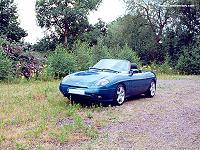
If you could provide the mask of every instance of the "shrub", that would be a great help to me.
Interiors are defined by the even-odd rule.
[[[0,37],[0,46],[5,45],[3,44],[8,44],[9,42],[5,40],[5,39]]]
[[[124,59],[128,60],[133,63],[135,63],[139,65],[142,63],[140,63],[140,59],[137,54],[137,53],[132,50],[131,48],[126,45],[121,49],[117,49],[116,52],[117,52],[115,57],[119,59]]]
[[[176,74],[176,73],[172,67],[170,66],[168,62],[166,62],[164,63],[160,65],[159,65],[158,69],[158,73],[163,74]]]
[[[93,49],[86,43],[81,43],[78,41],[73,48],[73,51],[76,59],[77,65],[77,69],[80,70],[85,70],[94,65],[94,58]]]
[[[112,52],[113,54],[113,51],[114,49],[109,48],[106,46],[104,44],[101,38],[98,42],[98,44],[92,47],[93,55],[94,56],[93,59],[94,63],[95,63],[102,59],[114,58]]]
[[[37,80],[48,81],[52,80],[54,76],[53,70],[50,66],[49,68],[49,65],[44,65],[44,67],[42,71],[38,73],[38,77],[37,75],[36,78]]]
[[[49,71],[50,69],[55,78],[59,78],[63,77],[68,74],[77,70],[76,62],[75,57],[73,53],[69,53],[65,48],[63,45],[58,45],[55,51],[50,54],[48,58],[48,67]]]
[[[185,74],[193,74],[197,75],[198,74],[199,76],[200,72],[200,49],[199,51],[200,47],[200,44],[197,44],[196,46],[190,49],[191,48],[186,48],[183,53],[179,59],[178,64],[177,63],[176,68],[180,73]]]
[[[13,76],[12,67],[12,61],[3,53],[1,49],[0,50],[0,80],[8,79],[9,77]]]
[[[11,59],[14,64],[15,62],[15,66],[13,66],[14,68],[16,77],[20,77],[23,76],[27,79],[29,79],[35,75],[37,79],[38,74],[42,72],[44,64],[46,61],[43,56],[39,53],[33,51],[31,45],[29,45],[21,43],[8,42],[6,39],[0,38],[0,47],[2,48],[2,52],[10,59]]]

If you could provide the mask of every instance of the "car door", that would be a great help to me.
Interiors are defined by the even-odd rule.
[[[144,73],[135,73],[131,76],[130,77],[130,82],[129,80],[130,84],[130,91],[131,93],[129,94],[134,95],[135,95],[143,93],[146,87],[145,83],[146,83],[144,76]]]

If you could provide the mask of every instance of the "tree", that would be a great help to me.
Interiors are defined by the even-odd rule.
[[[181,38],[182,37],[183,37],[182,40],[184,45],[187,46],[195,43],[199,35],[200,31],[200,2],[197,0],[179,0],[178,5],[183,6],[185,7],[180,7],[174,8],[174,12],[175,12],[172,26],[173,26],[175,32],[179,31],[178,30],[182,32]]]
[[[91,46],[97,45],[98,41],[99,38],[107,35],[107,24],[103,21],[100,19],[98,19],[98,22],[96,24],[92,25],[90,25],[86,31],[87,32],[85,32],[78,37],[78,38],[80,41],[89,43],[90,47]]]
[[[20,27],[19,26],[19,22],[16,20],[18,19],[17,10],[16,10],[17,8],[15,4],[14,5],[14,0],[1,0],[0,3],[0,33],[1,37],[2,35],[6,37],[8,39],[18,42],[20,41],[20,39],[27,36],[27,32],[26,34],[25,30]]]
[[[172,15],[173,9],[170,8],[172,7],[165,7],[168,6],[175,4],[176,0],[151,0],[153,1],[145,0],[139,0],[141,1],[135,0],[124,0],[127,4],[128,7],[127,8],[131,14],[135,14],[138,13],[142,16],[147,19],[148,23],[150,26],[153,32],[154,32],[155,40],[157,43],[161,43],[163,41],[161,41],[163,34],[163,32],[167,24],[171,21],[170,18],[171,13]]]
[[[63,42],[66,46],[69,42],[69,40],[74,40],[79,34],[84,32],[87,28],[89,24],[88,21],[87,15],[88,15],[90,11],[97,9],[97,8],[101,2],[101,0],[37,0],[36,3],[36,8],[37,18],[39,25],[39,26],[44,27],[48,30],[51,31],[56,32],[59,37]]]
[[[192,51],[196,49],[191,49],[190,47],[195,45],[199,38],[200,28],[200,19],[199,21],[200,15],[200,5],[199,1],[195,0],[179,0],[176,6],[178,7],[173,7],[174,13],[175,14],[171,15],[172,21],[171,25],[167,27],[164,38],[163,42],[163,46],[164,46],[169,56],[170,60],[170,64],[174,67],[176,66],[181,55],[182,56],[184,52],[185,53],[186,53],[184,49],[189,49],[187,50]]]
[[[178,61],[178,65],[177,63],[176,68],[180,73],[189,74],[193,74],[200,75],[200,49],[199,51],[200,46],[200,42],[197,42],[193,47],[189,47],[185,49],[184,49],[183,53],[180,57]]]
[[[146,19],[142,16],[137,14],[136,15],[132,15],[128,14],[123,17],[119,18],[115,21],[108,25],[108,31],[107,35],[104,39],[104,43],[109,47],[113,48],[118,47],[122,48],[127,44],[132,50],[136,52],[143,62],[145,64],[155,61],[159,62],[164,60],[164,51],[161,50],[154,39],[154,34]]]
[[[52,51],[56,49],[56,45],[59,44],[59,40],[56,35],[52,34],[50,35],[48,35],[44,37],[39,41],[35,44],[33,46],[34,51],[42,52],[43,53],[47,53],[48,51]]]

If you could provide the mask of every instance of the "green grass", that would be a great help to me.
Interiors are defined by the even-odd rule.
[[[185,80],[189,79],[187,80],[194,79],[200,79],[200,75],[175,75],[171,74],[173,75],[165,74],[157,74],[157,78],[161,80],[180,80],[187,79]]]
[[[22,149],[26,149],[33,145],[40,145],[41,141],[45,142],[64,143],[71,140],[71,141],[79,139],[79,140],[86,139],[96,138],[98,134],[95,126],[91,126],[87,125],[84,121],[88,113],[94,109],[83,108],[79,105],[71,105],[70,101],[69,101],[61,95],[58,89],[59,81],[45,82],[40,81],[40,82],[35,81],[27,82],[26,81],[15,84],[9,83],[0,83],[0,144],[0,148]],[[67,119],[72,120],[72,122],[61,122]],[[99,111],[103,108],[94,108]],[[9,145],[5,144],[9,142]],[[92,114],[88,115],[91,116]]]

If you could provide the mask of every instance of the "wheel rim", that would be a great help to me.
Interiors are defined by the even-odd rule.
[[[119,86],[117,90],[117,100],[118,104],[122,104],[124,102],[125,98],[125,90],[123,86]]]
[[[155,82],[151,82],[151,85],[150,90],[151,96],[154,96],[156,91],[156,89]]]

